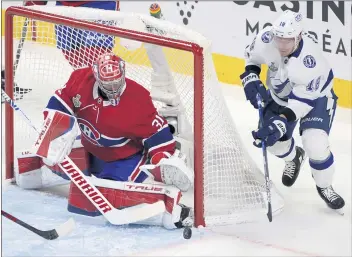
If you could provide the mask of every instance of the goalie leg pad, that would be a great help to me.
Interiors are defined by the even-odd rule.
[[[45,164],[44,159],[34,154],[29,151],[24,151],[16,154],[16,157],[14,165],[15,176],[16,182],[18,186],[24,189],[37,189],[45,187],[53,186],[65,183],[62,179],[58,178],[58,176],[64,179],[69,180],[67,176],[61,169],[58,165],[50,166]],[[83,147],[79,147],[72,150],[69,156],[78,167],[88,176],[88,169],[87,171],[88,164],[86,155],[87,153]]]
[[[154,203],[158,201],[164,201],[170,209],[171,204],[166,202],[167,200],[164,194],[144,193],[137,192],[133,192],[97,186],[97,188],[114,207],[121,209],[142,204],[149,203]],[[70,188],[68,204],[68,211],[78,214],[90,216],[100,216],[101,214],[95,207],[86,197],[75,184],[71,183]]]
[[[159,223],[153,225],[162,225],[169,229],[176,228],[175,223],[179,222],[180,218],[180,209],[178,205],[182,193],[175,187],[161,185],[114,181],[90,177],[91,182],[97,187],[111,204],[116,208],[122,209],[143,204],[150,204],[159,201],[164,201],[166,209],[165,213],[160,218],[151,217],[154,221],[159,220]],[[68,211],[78,214],[90,216],[97,216],[101,215],[98,211],[79,189],[75,184],[71,183],[68,206]],[[150,221],[142,221],[138,224],[151,224]]]
[[[37,189],[43,187],[42,175],[42,171],[41,169],[43,165],[41,158],[33,154],[29,151],[25,151],[20,153],[16,154],[16,159],[14,165],[15,176],[16,182],[18,186],[24,189]]]

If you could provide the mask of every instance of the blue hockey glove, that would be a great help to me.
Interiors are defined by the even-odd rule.
[[[272,146],[281,138],[286,134],[287,128],[287,119],[279,116],[276,116],[272,118],[260,128],[256,131],[252,131],[252,135],[255,140],[253,143],[256,147],[261,147],[262,141],[263,140],[265,141],[267,146]]]
[[[257,93],[259,93],[260,94],[265,104],[268,100],[268,94],[266,89],[256,73],[252,72],[245,71],[244,73],[240,75],[241,81],[242,79],[242,85],[244,86],[245,96],[246,94],[246,99],[249,100],[256,110],[258,107],[256,97]]]

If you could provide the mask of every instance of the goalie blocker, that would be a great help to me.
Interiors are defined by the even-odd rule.
[[[75,117],[58,111],[48,110],[43,128],[35,144],[34,150],[22,152],[17,155],[17,161],[15,166],[16,180],[20,187],[28,189],[40,188],[46,185],[44,180],[48,169],[63,179],[58,179],[57,184],[63,183],[64,179],[68,179],[64,173],[57,164],[68,154],[78,167],[87,175],[89,179],[115,208],[126,208],[163,201],[167,210],[162,214],[140,222],[146,224],[163,225],[166,229],[171,229],[184,226],[186,222],[190,223],[190,208],[179,203],[182,195],[180,191],[186,191],[192,186],[193,174],[186,165],[183,156],[177,149],[174,155],[161,152],[157,153],[147,163],[147,157],[143,151],[125,159],[109,162],[104,162],[86,151],[79,142],[79,129]],[[75,185],[71,182],[68,203],[68,210],[75,213],[92,216],[102,215]],[[142,169],[149,169],[144,172]]]

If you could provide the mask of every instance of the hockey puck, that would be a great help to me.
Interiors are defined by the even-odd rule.
[[[185,227],[183,231],[183,235],[184,239],[190,239],[192,236],[192,229],[189,227]]]

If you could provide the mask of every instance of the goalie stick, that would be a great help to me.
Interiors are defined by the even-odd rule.
[[[265,142],[264,140],[260,143],[262,143],[262,150],[264,166],[265,176],[265,184],[267,196],[267,199],[268,211],[267,215],[269,222],[272,222],[272,212],[271,199],[270,182],[268,164],[267,155],[267,151]],[[263,102],[260,94],[258,93],[256,97],[257,103],[258,103],[259,117],[259,127],[262,127],[264,122],[263,115],[263,107],[264,103]]]
[[[2,210],[1,212],[2,216],[3,216],[34,233],[48,240],[53,240],[63,236],[67,235],[74,229],[75,225],[73,218],[71,218],[67,221],[54,229],[44,231],[36,228],[17,218],[6,212]]]
[[[164,202],[160,201],[150,204],[143,204],[123,209],[115,209],[112,205],[95,186],[83,173],[67,155],[62,162],[58,164],[59,166],[71,180],[110,223],[116,225],[120,225],[133,223],[153,217],[165,211],[165,206]],[[39,134],[39,130],[34,126],[30,120],[25,114],[5,92],[1,89],[1,95],[10,106],[21,115],[29,126],[30,126]]]

